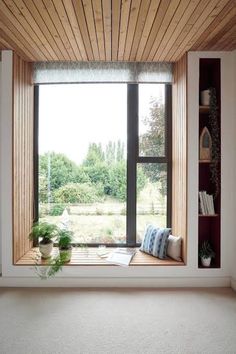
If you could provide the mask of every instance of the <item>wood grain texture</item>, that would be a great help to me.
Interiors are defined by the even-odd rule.
[[[93,0],[0,0],[0,49],[13,49],[23,58],[29,61],[152,61],[162,61],[177,62],[188,50],[225,50],[230,51],[235,49],[236,0]]]
[[[32,72],[32,64],[24,61],[15,54],[13,61],[13,236],[14,262],[20,259],[32,246],[28,238],[29,233],[32,225],[33,217],[33,85],[31,84]]]
[[[84,249],[80,248],[74,248],[72,252],[72,257],[70,262],[64,266],[77,266],[81,265],[92,266],[117,266],[109,263],[103,258],[99,257],[97,253],[99,249],[95,248],[88,248]],[[130,266],[183,266],[184,264],[183,262],[179,262],[169,258],[162,260],[142,252],[137,249],[137,251],[131,262]],[[40,255],[38,248],[33,248],[17,261],[16,265],[31,265],[35,264],[35,259],[38,259],[38,255]],[[55,247],[53,250],[52,257],[58,256],[58,248]],[[38,263],[40,265],[45,265],[49,262],[46,260],[40,259]],[[109,251],[111,252],[116,248],[110,248],[109,246]]]
[[[172,127],[172,132],[173,136],[172,141],[172,216],[172,231],[173,235],[180,236],[183,238],[182,251],[183,259],[186,263],[187,241],[187,58],[185,54],[174,66],[173,102]]]

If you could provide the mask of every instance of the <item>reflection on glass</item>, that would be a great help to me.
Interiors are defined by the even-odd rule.
[[[165,156],[165,85],[161,84],[140,84],[139,87],[139,155],[149,157],[155,157]]]
[[[167,221],[167,167],[166,163],[156,164],[158,163],[139,163],[137,167],[137,243],[141,242],[146,228],[148,224],[152,224],[158,227],[166,227]]]
[[[126,243],[126,166],[127,96],[127,86],[123,84],[93,84],[71,85],[46,85],[40,86],[39,107],[39,201],[40,219],[71,229],[75,233],[74,242],[79,243]]]

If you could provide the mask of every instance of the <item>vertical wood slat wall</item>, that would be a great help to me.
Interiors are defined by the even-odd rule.
[[[173,95],[172,132],[173,130],[172,147],[172,179],[173,183],[172,188],[172,231],[173,235],[180,236],[183,238],[182,249],[182,254],[184,262],[186,263],[187,245],[187,55],[184,55],[179,61],[174,64],[174,74]]]
[[[13,253],[14,263],[18,261],[31,247],[31,242],[27,239],[32,225],[33,219],[33,85],[31,84],[32,72],[32,64],[24,61],[14,53],[13,62]]]

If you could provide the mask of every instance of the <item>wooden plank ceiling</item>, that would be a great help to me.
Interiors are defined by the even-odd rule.
[[[236,50],[236,0],[0,0],[0,49],[13,49],[21,56],[28,61],[168,61],[174,62],[181,58],[186,51],[193,50]]]

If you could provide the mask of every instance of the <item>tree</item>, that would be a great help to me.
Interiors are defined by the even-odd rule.
[[[140,136],[140,154],[143,156],[165,156],[165,108],[163,104],[159,101],[151,97],[150,104],[150,111],[148,117],[143,118],[143,123],[148,127],[147,132]],[[161,184],[161,190],[162,195],[166,195],[167,191],[166,175],[166,169],[167,167],[165,163],[161,164],[153,164],[149,163],[143,165],[144,170],[151,182],[155,182],[159,181]]]
[[[124,160],[124,143],[119,140],[118,139],[116,150],[116,161],[119,162],[123,160]]]
[[[94,143],[90,143],[89,145],[87,154],[85,159],[83,163],[83,166],[93,166],[98,163],[103,162],[105,158],[101,143],[98,144]]]
[[[77,165],[63,154],[52,152],[47,152],[39,157],[39,197],[40,201],[45,201],[45,195],[46,191],[53,191],[68,183],[72,182],[76,182],[78,179],[78,169]]]
[[[140,136],[140,154],[143,156],[164,156],[165,152],[165,108],[163,104],[155,99],[151,97],[150,104],[150,111],[148,116],[144,117],[143,121],[144,125],[146,125],[148,129],[144,134]]]

